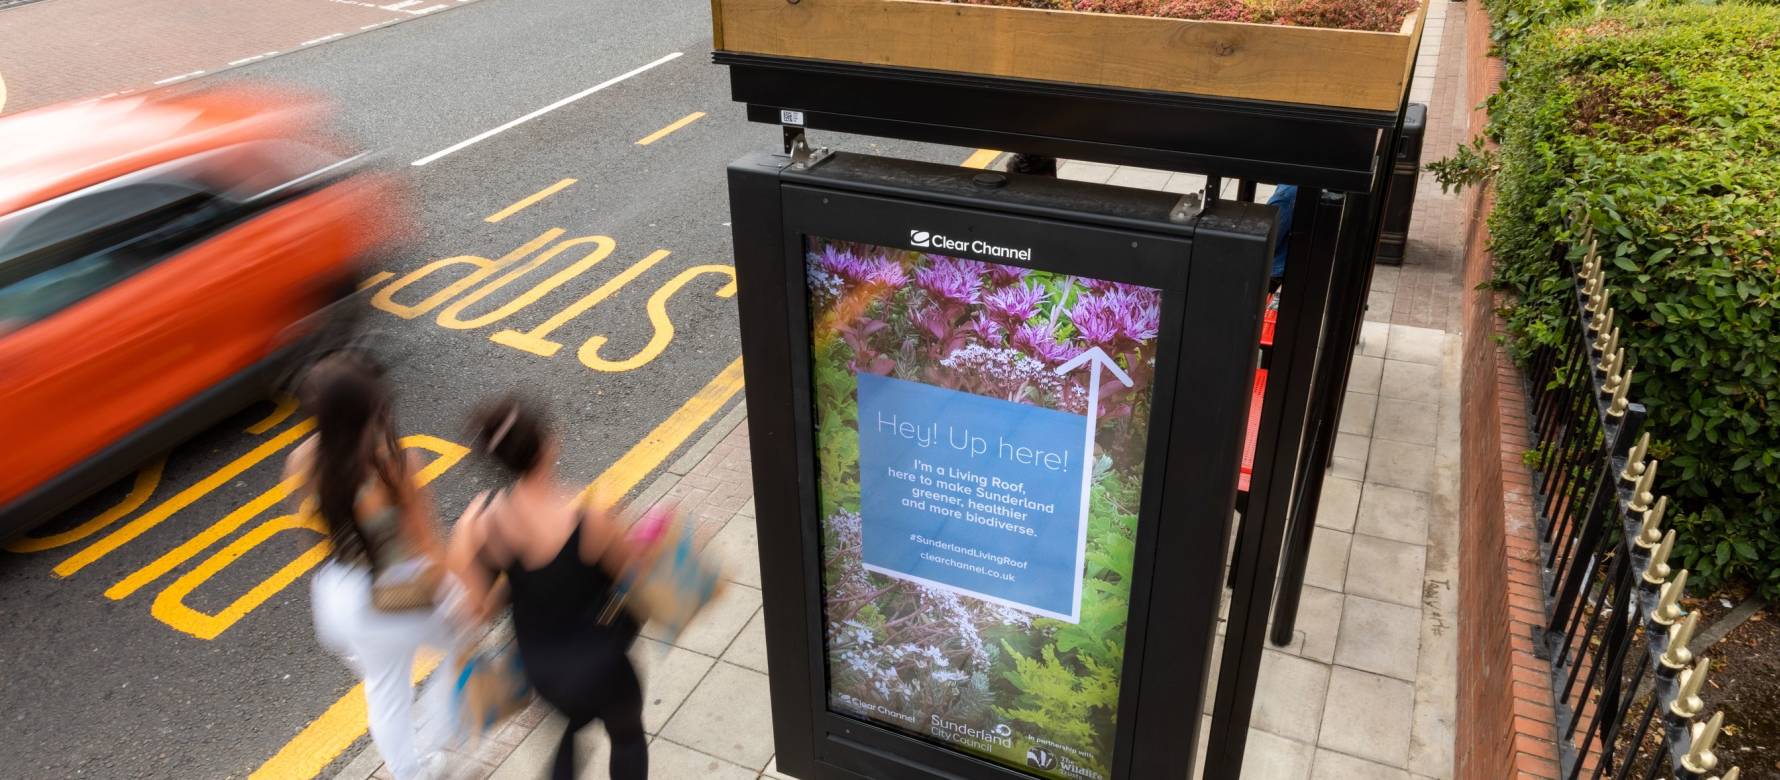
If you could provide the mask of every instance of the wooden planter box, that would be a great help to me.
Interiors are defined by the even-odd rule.
[[[866,64],[1174,93],[1396,112],[1407,90],[1427,8],[1427,0],[1406,18],[1399,32],[1389,33],[968,5],[920,0],[712,0],[715,49],[725,52]]]

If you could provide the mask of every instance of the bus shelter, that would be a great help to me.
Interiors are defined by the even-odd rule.
[[[1202,778],[1238,776],[1265,634],[1289,642],[1321,490],[1359,329],[1423,14],[1413,12],[1396,34],[1081,14],[903,0],[719,0],[713,4],[716,56],[752,120],[785,127],[785,152],[738,160],[730,175],[779,769],[797,777],[1187,777],[1197,738],[1207,742]],[[810,141],[826,130],[1205,174],[1207,190],[1179,196],[831,152]],[[1252,203],[1258,182],[1298,186],[1289,233],[1273,235],[1274,209]],[[1288,247],[1284,283],[1268,312],[1267,266],[1277,241]],[[1211,655],[1225,585],[1230,600],[1222,656]],[[1217,663],[1208,734],[1200,735],[1199,708]],[[1140,323],[1118,317],[1154,305],[1154,337]],[[1217,197],[1224,179],[1238,180],[1236,200]]]

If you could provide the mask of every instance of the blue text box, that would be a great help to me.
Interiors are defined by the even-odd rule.
[[[866,568],[1070,622],[1078,621],[1086,520],[1081,502],[1086,417],[1045,408],[861,372],[857,377],[863,555]]]

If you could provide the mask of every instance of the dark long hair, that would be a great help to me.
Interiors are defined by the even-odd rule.
[[[341,352],[318,361],[308,374],[303,385],[303,401],[317,421],[318,448],[313,469],[318,510],[328,527],[335,557],[352,558],[362,555],[376,558],[373,544],[359,526],[356,503],[362,485],[375,477],[398,503],[402,499],[401,482],[406,476],[390,415],[390,396],[380,368],[366,356]]]
[[[485,401],[471,414],[470,429],[476,451],[488,456],[518,477],[529,473],[539,465],[548,441],[550,421],[539,405],[518,394],[507,394]]]

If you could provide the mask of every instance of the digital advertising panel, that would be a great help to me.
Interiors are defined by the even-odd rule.
[[[1160,289],[968,258],[808,236],[805,246],[825,654],[829,708],[1044,778],[1111,778],[1129,616],[1163,297]],[[942,235],[910,235],[914,247],[951,248]]]

